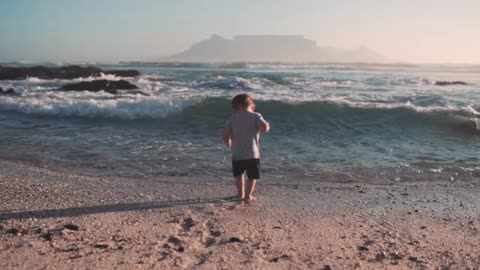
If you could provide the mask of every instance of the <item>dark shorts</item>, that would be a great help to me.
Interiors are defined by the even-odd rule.
[[[232,164],[233,176],[236,177],[242,175],[246,170],[247,174],[248,179],[259,179],[260,177],[259,166],[260,168],[260,160],[258,159],[250,159],[246,160],[232,160]]]

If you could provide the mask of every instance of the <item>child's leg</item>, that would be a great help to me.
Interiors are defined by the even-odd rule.
[[[237,188],[238,193],[238,197],[241,199],[244,199],[245,197],[245,187],[244,174],[239,175],[241,176],[236,176],[235,179],[235,184]]]
[[[248,178],[248,179],[246,187],[246,194],[245,198],[248,200],[255,200],[256,198],[251,195],[253,194],[256,184],[256,179],[254,179]]]

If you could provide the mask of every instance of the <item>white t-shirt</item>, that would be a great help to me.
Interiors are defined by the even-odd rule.
[[[260,159],[259,145],[260,133],[261,128],[266,122],[261,114],[246,110],[242,111],[234,112],[226,123],[225,127],[230,129],[231,133],[232,147],[232,160]]]

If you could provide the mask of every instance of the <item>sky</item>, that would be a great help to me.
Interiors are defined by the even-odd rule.
[[[364,45],[388,58],[403,62],[426,63],[457,63],[480,64],[480,1],[475,0],[281,0],[119,0],[0,0],[0,61],[60,61],[83,62],[149,61],[188,49],[194,43],[208,38],[214,33],[228,38],[245,34],[269,34],[284,35],[299,34],[317,42],[318,46],[332,46],[351,49]]]

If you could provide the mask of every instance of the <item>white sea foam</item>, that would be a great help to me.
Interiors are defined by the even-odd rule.
[[[53,82],[51,81],[57,81],[55,80],[48,80],[35,77],[27,77],[27,79],[25,81],[29,83],[40,84]]]
[[[29,96],[21,98],[13,97],[2,97],[0,100],[0,108],[4,110],[15,111],[29,114],[44,115],[71,116],[89,117],[93,118],[97,117],[129,119],[152,118],[163,118],[173,113],[181,112],[185,107],[193,105],[199,101],[194,99],[182,100],[174,100],[167,98],[158,96],[154,97],[146,97],[141,95],[119,96],[114,97],[110,94],[105,92],[93,93],[84,92],[80,93],[61,93],[56,92],[45,95],[40,98],[37,96]]]
[[[26,83],[33,84],[37,84],[56,83],[63,83],[61,84],[76,82],[91,81],[103,79],[106,80],[116,81],[128,79],[133,79],[130,77],[120,77],[113,74],[107,74],[101,73],[100,76],[95,76],[83,77],[75,78],[71,80],[65,79],[43,79],[36,77],[27,77],[25,80]]]
[[[148,90],[148,92],[155,92],[161,90],[159,89],[167,88],[168,86],[160,81],[161,80],[149,80],[149,79],[144,77],[140,77],[136,82],[135,80],[135,84],[142,88],[144,90]]]
[[[88,81],[92,81],[101,79],[114,81],[118,81],[122,79],[126,79],[128,77],[119,77],[113,74],[107,74],[101,73],[100,76],[91,76],[83,78],[76,78],[71,81],[77,82]]]
[[[439,169],[430,169],[428,170],[434,173],[440,173],[445,169],[441,168],[437,168]]]
[[[476,110],[474,109],[472,104],[468,105],[465,109],[467,109],[465,110],[472,114],[475,115],[480,115],[480,113]]]

